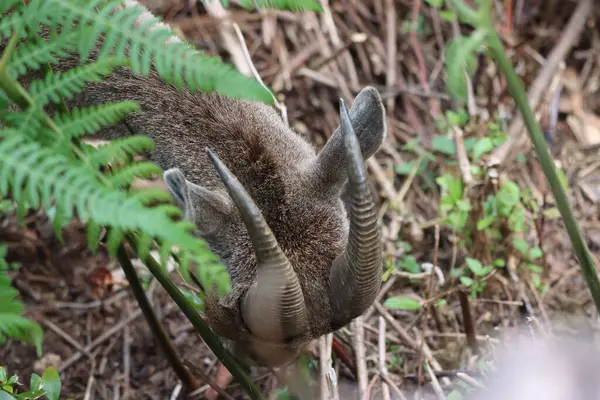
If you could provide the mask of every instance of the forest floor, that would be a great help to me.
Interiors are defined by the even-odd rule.
[[[447,90],[444,51],[460,29],[457,23],[447,21],[448,13],[420,0],[332,0],[324,13],[250,12],[232,7],[228,17],[239,25],[257,72],[285,106],[290,125],[320,148],[338,125],[338,98],[350,102],[365,85],[376,86],[387,104],[388,138],[382,149],[367,163],[381,208],[385,256],[389,260],[380,296],[364,317],[364,341],[355,346],[349,326],[336,334],[342,347],[333,359],[340,378],[340,390],[354,391],[356,350],[366,361],[366,375],[373,400],[381,397],[382,382],[403,388],[432,377],[418,367],[425,360],[439,376],[455,378],[457,371],[474,371],[480,350],[500,340],[509,329],[527,324],[556,329],[574,318],[591,328],[596,311],[551,193],[526,133],[513,124],[519,119],[504,80],[488,58],[479,57],[471,81],[470,107],[461,113]],[[13,278],[31,318],[39,322],[45,330],[43,359],[37,360],[34,347],[11,340],[0,348],[0,364],[23,377],[54,364],[62,374],[65,395],[76,399],[169,399],[178,389],[178,380],[159,351],[116,262],[102,250],[93,255],[87,248],[85,228],[76,222],[67,228],[60,243],[43,215],[29,215],[23,228],[12,215],[0,216],[0,240],[9,244],[9,259],[22,265]],[[600,244],[599,203],[600,197],[600,11],[591,0],[495,1],[495,18],[507,52],[530,95],[553,156],[569,186],[569,200],[596,262]],[[201,50],[223,58],[244,71],[248,66],[239,39],[229,25],[219,25],[219,8],[205,9],[201,2],[144,0]],[[181,355],[208,375],[214,375],[216,359],[160,286],[153,284],[152,302]],[[471,181],[465,197],[471,208],[463,215],[455,209],[446,212],[452,218],[465,218],[460,228],[451,228],[440,207],[452,200],[439,183]],[[252,374],[268,394],[275,394],[276,381],[270,374],[256,371]],[[469,122],[448,136],[440,120],[468,117]],[[516,202],[506,215],[489,214],[490,207],[496,211],[517,192]],[[382,380],[379,360],[381,337],[388,379]],[[477,222],[488,217],[489,231],[476,230]],[[234,383],[228,390],[235,397],[244,398]],[[592,11],[581,16],[575,11],[586,4]],[[191,398],[203,398],[207,385]]]

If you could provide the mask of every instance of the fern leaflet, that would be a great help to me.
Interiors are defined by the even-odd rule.
[[[96,171],[92,166],[78,162],[30,140],[25,134],[13,129],[0,130],[0,192],[5,196],[10,188],[12,197],[17,204],[27,201],[34,209],[41,203],[46,210],[52,209],[52,199],[55,200],[57,213],[67,221],[72,219],[75,211],[83,222],[92,221],[101,226],[111,227],[109,234],[109,249],[114,253],[121,241],[125,232],[140,231],[154,238],[178,245],[189,261],[208,261],[218,268],[207,268],[212,271],[206,276],[210,279],[217,277],[226,280],[221,282],[207,281],[229,288],[229,280],[212,254],[203,241],[190,234],[193,224],[186,221],[175,222],[170,217],[176,213],[181,217],[181,212],[174,207],[159,207],[149,208],[134,194],[107,187],[97,179]],[[126,178],[132,178],[132,174],[120,176],[121,182]]]
[[[100,145],[97,149],[93,150],[89,156],[90,161],[92,165],[99,166],[105,165],[111,163],[120,163],[124,162],[129,158],[141,152],[153,150],[155,146],[153,141],[149,138],[145,136],[138,135],[124,138],[116,139],[107,144]]]
[[[9,266],[5,260],[7,249],[5,245],[0,245],[0,343],[5,344],[8,337],[15,338],[35,345],[38,358],[42,353],[43,330],[38,324],[28,319],[23,316],[24,306],[16,297],[19,293],[11,286],[11,280],[7,273]]]
[[[95,133],[107,126],[118,123],[124,116],[139,110],[137,103],[131,102],[120,102],[118,103],[107,103],[97,106],[92,106],[85,108],[74,108],[70,114],[55,114],[53,118],[57,125],[67,137],[74,137],[84,135],[90,135]]]
[[[218,58],[204,55],[188,43],[181,41],[173,41],[174,33],[166,25],[159,25],[160,19],[153,17],[138,26],[136,23],[144,9],[138,6],[120,8],[122,0],[32,0],[32,2],[41,2],[52,3],[56,9],[54,14],[66,18],[55,21],[68,29],[77,29],[80,34],[79,50],[81,59],[86,60],[101,34],[105,35],[99,47],[99,58],[101,59],[112,51],[116,57],[122,57],[129,60],[132,71],[138,74],[148,75],[152,61],[159,75],[168,82],[182,88],[184,81],[191,90],[216,91],[231,97],[240,97],[272,103],[271,94],[254,79],[241,74],[230,65],[224,63]],[[78,23],[76,28],[71,25]]]
[[[44,106],[49,102],[58,103],[62,101],[61,96],[69,99],[75,94],[81,91],[87,82],[100,82],[102,77],[109,74],[119,66],[125,65],[125,60],[111,57],[99,61],[74,68],[66,72],[49,72],[46,76],[44,80],[36,80],[32,82],[29,91],[34,98],[35,103],[40,107]]]
[[[33,71],[41,68],[42,64],[49,63],[56,63],[59,57],[67,56],[69,51],[73,51],[77,48],[76,45],[77,32],[73,31],[60,35],[54,34],[47,40],[38,40],[34,43],[28,42],[22,43],[16,50],[9,61],[8,68],[10,74],[15,78],[26,73],[28,70]]]

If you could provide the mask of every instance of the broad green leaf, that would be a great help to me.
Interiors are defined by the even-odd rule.
[[[495,216],[490,216],[479,220],[477,223],[477,228],[479,231],[484,230],[490,226],[495,220],[496,219]]]
[[[446,110],[445,114],[449,124],[454,126],[463,127],[468,123],[469,119],[469,115],[463,108],[456,110]]]
[[[476,259],[470,258],[466,258],[466,263],[468,267],[475,275],[479,275],[480,276],[484,270],[484,269],[480,261]]]
[[[439,12],[441,19],[442,19],[448,22],[452,22],[454,19],[456,14],[455,13],[453,9],[446,9],[444,10],[440,10]]]
[[[15,397],[8,393],[0,390],[0,400],[17,400]]]
[[[444,0],[426,0],[426,3],[430,5],[431,7],[436,8],[441,8],[444,2]]]
[[[533,260],[542,257],[543,253],[542,249],[538,247],[533,247],[529,252],[529,258]]]
[[[484,137],[484,138],[479,139],[476,143],[473,150],[473,155],[474,161],[475,161],[479,160],[481,156],[489,152],[494,149],[494,144],[492,139],[488,137]]]
[[[36,391],[42,388],[43,383],[42,378],[38,375],[34,373],[32,373],[30,380],[30,391]]]
[[[463,276],[462,275],[459,279],[464,286],[468,287],[472,286],[475,282],[475,280],[469,277]]]
[[[383,305],[388,308],[395,310],[417,310],[423,307],[421,303],[413,299],[407,297],[399,296],[394,296],[396,297],[391,297],[386,300]]]
[[[519,238],[514,238],[513,241],[513,246],[520,252],[525,256],[528,252],[529,244],[524,240]]]
[[[434,150],[438,151],[444,154],[451,155],[456,154],[456,150],[454,141],[448,137],[442,136],[437,136],[432,139],[431,144]]]
[[[44,372],[42,377],[44,385],[44,389],[46,390],[46,397],[50,400],[59,400],[59,396],[61,391],[61,382],[59,374],[57,370],[53,367],[48,367]]]

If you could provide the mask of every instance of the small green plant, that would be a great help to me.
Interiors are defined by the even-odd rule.
[[[470,290],[470,297],[474,298],[485,289],[489,275],[494,269],[494,268],[503,266],[503,263],[491,265],[482,265],[479,260],[471,258],[466,258],[465,262],[465,266],[455,269],[452,273],[453,276],[458,277],[461,283]],[[497,261],[503,262],[500,258]]]
[[[34,373],[30,376],[29,390],[25,391],[21,388],[22,384],[16,374],[9,377],[5,368],[0,365],[0,400],[24,400],[37,399],[58,400],[61,392],[61,380],[57,370],[53,367],[49,367],[45,369],[41,377]]]
[[[556,204],[562,218],[580,264],[581,269],[598,311],[600,308],[600,281],[598,277],[595,264],[569,203],[564,182],[552,158],[538,122],[535,117],[522,82],[516,73],[507,54],[496,29],[493,17],[493,0],[479,0],[475,9],[461,0],[449,0],[460,21],[469,25],[474,29],[467,38],[461,37],[454,39],[460,46],[449,44],[454,47],[446,52],[445,66],[448,77],[448,89],[457,103],[464,104],[467,98],[467,75],[472,71],[476,53],[483,50],[496,64],[499,70],[506,80],[508,87],[522,115],[524,122],[543,171],[554,196]]]

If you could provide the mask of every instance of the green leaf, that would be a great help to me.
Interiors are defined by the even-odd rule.
[[[469,277],[465,276],[461,276],[459,279],[464,286],[468,287],[472,286],[475,282],[475,280]]]
[[[466,258],[466,263],[468,267],[474,274],[478,276],[482,276],[486,275],[489,271],[489,269],[488,268],[484,268],[479,260],[471,258]]]
[[[463,127],[468,123],[469,119],[469,115],[463,108],[456,110],[447,110],[445,113],[447,119],[450,125],[459,127]]]
[[[22,316],[24,309],[22,302],[16,299],[18,292],[12,287],[10,279],[5,270],[0,269],[0,343],[6,342],[6,337],[15,338],[31,344],[35,345],[38,357],[41,356],[42,351],[43,331],[41,327],[36,323]]]
[[[479,220],[477,223],[477,230],[482,231],[480,230],[484,230],[487,228],[492,225],[492,224],[495,220],[496,219],[495,216],[490,216]]]
[[[35,373],[32,373],[32,374],[30,378],[30,391],[35,391],[40,390],[43,386],[43,382],[41,377]]]
[[[44,372],[42,377],[44,384],[44,388],[46,391],[46,397],[50,400],[59,400],[59,396],[61,391],[61,382],[59,374],[57,370],[53,367],[48,367]]]
[[[447,9],[443,10],[440,10],[439,12],[441,19],[442,19],[448,22],[453,22],[456,15],[456,14],[453,9]]]
[[[437,136],[432,139],[431,144],[434,150],[438,151],[444,154],[451,155],[456,154],[456,150],[454,141],[448,137],[442,136]]]
[[[514,238],[513,241],[513,245],[518,251],[524,255],[527,255],[529,247],[529,245],[525,240],[518,238]]]
[[[436,8],[441,8],[444,2],[444,0],[426,0],[426,3],[430,5],[431,7]]]
[[[506,208],[510,208],[520,203],[520,189],[518,185],[512,181],[505,181],[499,191],[497,195],[497,199],[499,203],[499,207],[505,209],[502,211],[508,211],[503,215],[507,215],[509,210]]]
[[[7,382],[8,376],[7,378],[7,373],[5,367],[1,366],[0,367],[0,383],[4,384],[5,383]]]
[[[409,175],[412,171],[417,160],[412,160],[400,165],[394,165],[394,171],[399,175]]]
[[[480,157],[486,153],[490,152],[494,148],[494,144],[492,139],[488,137],[486,137],[479,139],[476,143],[473,152],[473,157],[474,161],[476,161],[480,159]]]
[[[446,50],[445,56],[446,84],[448,91],[459,105],[465,104],[467,100],[467,84],[465,72],[469,75],[473,73],[477,65],[477,59],[474,53],[482,44],[486,35],[484,31],[476,30],[471,36],[467,37],[460,36],[451,40]]]
[[[529,252],[529,258],[533,260],[540,258],[543,256],[543,252],[542,249],[538,247],[533,247]]]
[[[388,308],[395,310],[408,310],[410,311],[417,310],[422,308],[422,304],[416,300],[406,297],[398,296],[394,296],[396,297],[391,297],[386,300],[383,305]]]
[[[15,397],[8,393],[4,391],[0,390],[0,400],[17,400]]]

